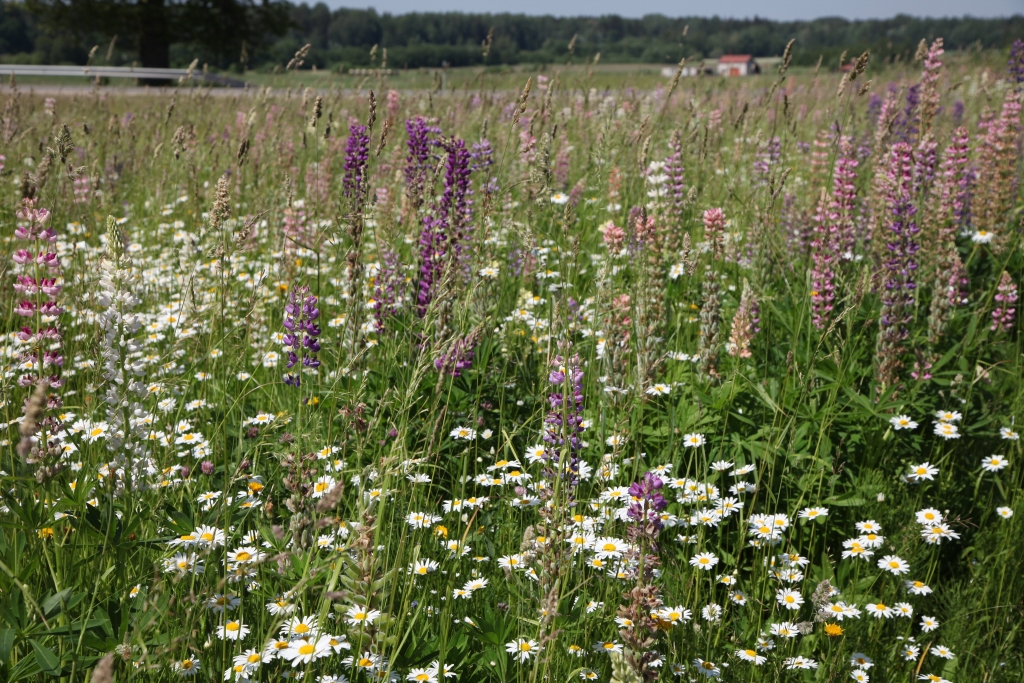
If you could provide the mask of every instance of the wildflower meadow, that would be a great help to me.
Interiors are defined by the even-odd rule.
[[[791,68],[789,57],[751,78],[666,76],[655,88],[595,86],[587,66],[525,74],[517,90],[492,85],[484,69],[460,87],[395,88],[389,72],[369,70],[357,87],[216,90],[190,82],[142,93],[101,86],[50,96],[13,82],[0,88],[0,428],[0,677],[3,681],[466,682],[818,681],[972,683],[1024,681],[1024,501],[1018,419],[1024,419],[1019,290],[1023,274],[1021,172],[1024,42],[989,59],[944,51],[939,38],[902,64],[873,64],[867,52],[843,69]]]

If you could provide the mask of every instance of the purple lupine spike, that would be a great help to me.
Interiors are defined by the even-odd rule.
[[[460,377],[463,371],[471,368],[475,355],[475,347],[479,341],[480,333],[474,332],[456,340],[448,351],[440,356],[435,360],[435,367],[439,372],[454,377]]]
[[[407,196],[418,206],[422,204],[428,178],[431,168],[431,135],[440,131],[429,126],[425,118],[420,115],[406,121],[407,141],[408,154],[406,158],[405,175]]]
[[[669,199],[668,214],[670,225],[670,235],[682,230],[684,216],[686,196],[686,185],[685,180],[682,137],[680,131],[675,131],[670,140],[671,153],[665,160],[664,172],[668,177],[668,191]]]
[[[361,208],[366,199],[368,184],[366,169],[369,156],[369,145],[370,141],[367,127],[362,125],[354,124],[350,126],[350,133],[347,143],[344,164],[343,193],[345,197],[350,199],[356,208]]]
[[[1016,303],[1018,299],[1018,287],[1008,272],[1003,271],[994,299],[997,305],[992,312],[992,319],[991,331],[1008,332],[1013,329]]]
[[[919,108],[921,96],[921,84],[917,83],[909,87],[905,99],[905,108],[897,116],[893,125],[895,139],[901,142],[914,142],[919,131],[920,113]]]
[[[545,419],[544,441],[552,446],[551,450],[546,449],[544,459],[556,464],[573,487],[579,482],[579,452],[582,447],[580,436],[583,430],[583,389],[582,385],[584,374],[579,356],[575,354],[567,359],[560,355],[555,357],[552,362],[554,369],[549,374],[548,381],[555,387],[562,387],[568,381],[572,392],[570,404],[563,410],[565,399],[561,391],[552,391],[549,395],[548,400],[551,409]],[[568,436],[568,449],[566,450],[566,438]],[[563,457],[568,458],[567,463]]]
[[[878,358],[877,378],[881,389],[893,386],[899,379],[899,373],[903,366],[903,357],[915,300],[917,260],[918,245],[916,239],[918,228],[915,218],[917,211],[911,200],[913,185],[913,148],[904,141],[892,145],[889,156],[887,204],[892,215],[888,224],[889,240],[886,245],[888,255],[884,262],[887,278],[881,295],[882,307],[879,323],[880,327],[876,350]]]
[[[320,312],[317,307],[318,299],[315,295],[310,294],[308,286],[300,286],[291,290],[286,304],[283,325],[289,332],[282,338],[287,356],[286,368],[290,369],[301,363],[302,367],[317,368],[321,364],[316,354],[321,350],[319,339],[321,331],[315,321],[319,318]],[[302,384],[299,374],[286,373],[284,377],[285,384],[298,387]]]
[[[380,333],[385,329],[386,319],[395,314],[398,301],[404,294],[405,280],[398,252],[386,246],[381,249],[381,268],[375,283],[374,302],[375,330]]]
[[[811,242],[812,263],[811,278],[812,323],[819,329],[827,328],[830,320],[835,298],[835,266],[839,259],[840,251],[837,226],[828,219],[824,189],[819,200],[814,222],[814,235]]]
[[[1008,64],[1008,80],[1015,85],[1016,89],[1019,90],[1024,82],[1024,40],[1016,39],[1011,48]]]
[[[847,136],[841,136],[839,146],[839,154],[836,160],[833,175],[833,191],[829,211],[830,218],[836,225],[836,230],[841,256],[848,260],[853,259],[856,241],[854,217],[856,206],[856,182],[859,163],[855,156],[852,139]]]
[[[631,503],[627,511],[628,518],[641,527],[641,533],[655,538],[664,526],[659,513],[667,507],[667,502],[660,492],[663,485],[661,478],[652,472],[647,472],[642,479],[632,484],[629,488],[628,493],[631,498]]]
[[[493,165],[493,150],[489,139],[483,139],[478,142],[473,144],[470,153],[471,164],[469,169],[474,172],[483,170]]]
[[[446,171],[443,193],[432,209],[432,214],[424,217],[420,237],[421,275],[416,312],[421,318],[434,298],[436,285],[442,277],[449,248],[454,250],[455,261],[462,261],[462,250],[468,234],[472,217],[470,179],[469,154],[462,139],[448,139],[439,143],[447,152]]]

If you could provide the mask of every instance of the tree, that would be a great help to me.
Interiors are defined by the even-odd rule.
[[[271,38],[282,35],[289,27],[288,12],[289,5],[281,0],[209,0],[27,0],[29,10],[38,17],[43,30],[68,33],[78,36],[102,35],[108,38],[116,36],[133,44],[143,67],[165,68],[170,66],[170,47],[172,43],[189,43],[205,61],[221,67],[239,61],[243,45],[250,54],[268,44]]]

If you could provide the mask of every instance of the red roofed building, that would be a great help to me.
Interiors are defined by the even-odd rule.
[[[760,73],[760,68],[756,61],[751,54],[745,55],[724,55],[719,58],[717,66],[717,74],[725,76],[743,76]]]

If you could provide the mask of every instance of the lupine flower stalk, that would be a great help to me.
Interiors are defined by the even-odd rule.
[[[405,169],[406,193],[416,210],[423,204],[430,169],[430,136],[433,131],[422,116],[418,116],[406,121],[407,141],[408,152]]]
[[[384,246],[381,251],[381,267],[375,283],[374,300],[375,329],[379,333],[384,331],[386,326],[386,319],[396,312],[400,300],[404,298],[405,280],[398,252],[391,248]]]
[[[288,357],[286,368],[290,369],[301,363],[301,367],[315,369],[321,365],[317,355],[320,350],[319,338],[321,331],[316,322],[320,313],[317,307],[318,300],[315,295],[310,294],[307,285],[292,289],[289,293],[289,300],[285,307],[283,326],[286,330],[283,341]],[[300,373],[286,373],[284,377],[285,384],[297,387],[301,385]]]
[[[34,466],[36,479],[43,482],[58,472],[62,444],[56,436],[62,425],[55,413],[62,405],[60,395],[47,393],[48,388],[59,389],[64,382],[59,373],[64,361],[61,349],[62,333],[58,321],[64,310],[58,302],[63,287],[61,279],[63,269],[58,255],[50,251],[57,238],[48,209],[39,207],[37,198],[25,198],[16,212],[15,239],[28,247],[15,250],[13,259],[15,265],[14,300],[22,299],[13,312],[26,320],[16,335],[21,347],[17,360],[21,372],[16,383],[22,387],[34,387],[33,392],[26,398],[23,410],[24,416],[19,429],[21,436],[17,451],[27,464]]]
[[[877,376],[880,392],[898,383],[909,332],[907,327],[911,319],[915,298],[918,243],[916,239],[918,229],[915,218],[917,211],[911,200],[913,184],[913,151],[908,143],[900,142],[893,145],[889,155],[887,204],[891,209],[884,267],[888,275],[882,293],[882,309],[879,321],[880,328],[876,348],[878,361]]]
[[[1018,38],[1011,47],[1007,70],[1009,82],[1019,91],[1024,80],[1024,40]]]
[[[481,336],[481,330],[475,330],[466,336],[455,339],[446,351],[439,356],[434,362],[435,368],[440,373],[453,377],[460,377],[462,372],[471,368],[474,360],[475,350]]]
[[[982,139],[978,155],[978,178],[976,202],[976,225],[979,230],[994,231],[998,241],[1001,237],[999,228],[1003,227],[1007,215],[1013,204],[1017,189],[1017,167],[1020,156],[1021,108],[1021,94],[1014,90],[1007,90],[1000,115],[990,121]]]
[[[723,245],[725,225],[725,214],[721,208],[712,208],[705,211],[703,216],[705,240],[708,244],[711,254],[711,263],[706,267],[703,297],[704,301],[700,314],[700,335],[698,341],[699,371],[702,377],[709,379],[718,378],[717,365],[720,344],[719,329],[721,321],[721,307],[720,290],[715,263],[721,260],[723,253]]]
[[[744,279],[740,303],[733,320],[730,336],[729,354],[741,358],[751,358],[750,346],[756,333],[760,331],[759,324],[760,309],[756,296],[750,287],[748,281]]]
[[[685,181],[682,138],[679,130],[673,132],[669,143],[671,152],[665,160],[664,172],[668,176],[667,187],[667,194],[668,200],[666,213],[667,221],[667,251],[674,254],[678,247],[678,235],[683,231],[683,220],[686,202],[686,185]]]
[[[856,160],[852,137],[844,136],[840,139],[838,155],[834,166],[832,199],[829,208],[829,222],[836,227],[835,232],[842,258],[853,259],[856,246],[855,214],[857,194],[856,189],[857,169],[860,161]]]
[[[449,251],[453,249],[456,260],[460,257],[466,230],[471,219],[470,182],[469,154],[465,147],[464,141],[455,139],[443,143],[448,155],[442,196],[434,206],[430,215],[424,216],[419,242],[421,261],[417,311],[422,318],[436,294],[436,288],[443,276]]]
[[[943,53],[943,39],[940,37],[933,41],[924,57],[923,68],[920,85],[920,123],[922,137],[930,131],[932,121],[939,108],[940,97],[938,90],[938,80],[941,73],[942,63],[940,58]]]
[[[106,445],[111,452],[117,454],[118,464],[124,467],[126,488],[130,491],[144,473],[139,467],[147,453],[147,414],[140,401],[148,394],[144,378],[146,363],[141,357],[143,343],[135,336],[143,325],[143,318],[134,310],[143,302],[138,292],[141,278],[128,255],[124,235],[113,217],[108,217],[106,251],[102,260],[98,304],[103,309],[97,319],[103,334],[101,349],[103,375],[108,385],[104,394],[107,420],[111,428]]]
[[[929,314],[928,340],[933,347],[940,339],[951,317],[953,309],[962,302],[966,289],[966,271],[960,257],[955,240],[966,219],[970,195],[969,140],[967,129],[960,127],[954,131],[952,141],[945,151],[939,169],[932,200],[927,203],[928,211],[925,224],[928,242],[935,246],[922,252],[925,275],[932,286],[932,296]]]
[[[997,305],[992,312],[992,322],[990,331],[1007,333],[1013,329],[1015,314],[1015,307],[1018,300],[1018,287],[1008,272],[1003,271],[994,299]]]
[[[369,146],[370,142],[367,126],[354,124],[350,126],[350,133],[346,146],[344,165],[343,192],[344,196],[350,200],[354,211],[359,214],[366,199],[368,188],[367,165],[369,157]]]
[[[567,359],[560,355],[555,357],[552,362],[554,369],[549,374],[548,380],[553,389],[548,398],[550,410],[545,419],[544,441],[551,446],[550,456],[544,455],[569,481],[571,486],[578,484],[579,464],[579,452],[582,447],[581,434],[583,430],[583,391],[582,384],[584,376],[581,359],[575,354]],[[568,398],[562,393],[567,383],[571,394]]]
[[[840,254],[838,227],[830,218],[825,205],[826,199],[824,189],[822,189],[814,222],[815,227],[811,245],[811,255],[812,259],[811,280],[812,321],[816,328],[825,329],[830,322],[835,298],[835,270]]]

